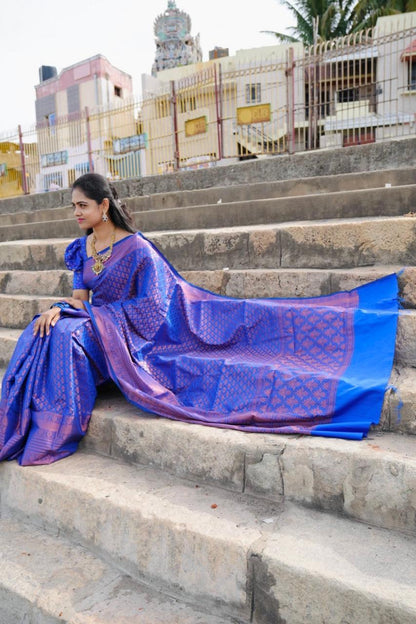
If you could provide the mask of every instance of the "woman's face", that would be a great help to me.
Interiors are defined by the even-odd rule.
[[[102,204],[98,204],[95,200],[89,198],[83,193],[81,189],[77,187],[72,192],[72,204],[74,211],[74,215],[81,229],[86,230],[97,226],[102,223],[102,218],[103,214],[106,210],[105,204],[106,200],[104,199]]]

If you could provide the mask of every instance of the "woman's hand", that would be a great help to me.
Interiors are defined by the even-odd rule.
[[[33,330],[33,334],[35,337],[38,333],[42,339],[44,335],[48,336],[50,332],[50,328],[54,326],[59,319],[61,310],[57,307],[53,307],[39,315],[34,324]]]
[[[84,302],[80,299],[74,297],[71,297],[67,298],[63,298],[62,301],[66,302],[73,308],[81,310],[85,310]]]
[[[51,328],[55,326],[60,317],[61,309],[58,307],[53,307],[39,315],[34,324],[33,330],[33,334],[37,335],[39,331],[40,337],[48,336]],[[83,301],[77,298],[70,297],[68,298],[63,298],[61,301],[68,303],[74,309],[84,310],[85,308]]]

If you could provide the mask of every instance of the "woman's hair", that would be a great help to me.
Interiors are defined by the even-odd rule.
[[[136,231],[134,226],[132,217],[126,205],[120,202],[116,189],[108,181],[104,176],[96,173],[87,173],[76,179],[72,186],[72,190],[76,188],[81,189],[85,196],[101,204],[104,198],[108,198],[109,202],[109,206],[108,215],[111,221],[115,226],[132,233]],[[87,235],[91,233],[93,229],[88,229]]]

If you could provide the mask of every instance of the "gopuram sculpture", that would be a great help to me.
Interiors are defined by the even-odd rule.
[[[159,71],[170,68],[196,63],[202,61],[202,53],[200,45],[199,36],[192,37],[190,33],[191,29],[191,20],[188,14],[178,9],[174,0],[169,0],[167,10],[156,18],[154,24],[154,29],[156,45],[156,54],[155,61],[152,68],[152,75],[155,76]]]

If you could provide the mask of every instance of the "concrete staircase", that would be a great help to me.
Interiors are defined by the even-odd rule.
[[[401,311],[392,384],[398,391],[387,391],[381,424],[362,442],[291,436],[248,434],[179,423],[143,413],[127,403],[116,390],[102,391],[80,452],[51,466],[20,468],[14,461],[0,464],[0,624],[28,623],[207,624],[414,624],[416,620],[416,215],[415,167],[388,170],[169,192],[127,198],[138,225],[188,280],[211,290],[236,297],[313,296],[350,288],[405,267],[400,276]],[[5,367],[23,327],[40,311],[71,290],[70,274],[63,265],[63,250],[79,231],[68,208],[7,212],[7,202],[3,202],[0,240],[0,365]]]

